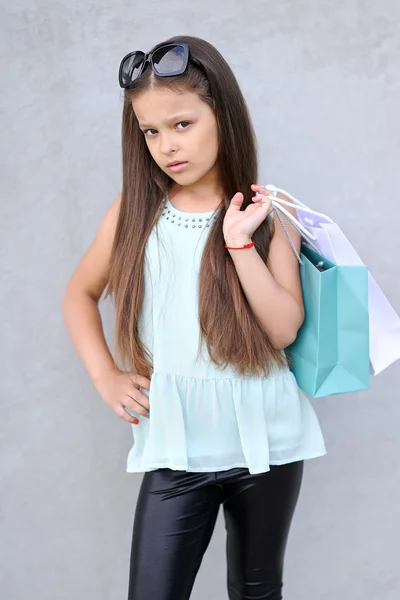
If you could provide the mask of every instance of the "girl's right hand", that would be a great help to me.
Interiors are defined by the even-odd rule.
[[[125,407],[136,413],[147,417],[150,409],[149,404],[149,399],[139,388],[150,390],[150,383],[149,379],[134,373],[128,373],[118,369],[114,369],[105,373],[94,382],[97,389],[104,402],[109,405],[118,416],[129,423],[134,424],[138,424],[139,420],[128,413],[125,409]]]

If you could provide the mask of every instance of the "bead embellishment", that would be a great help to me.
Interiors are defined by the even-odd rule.
[[[176,211],[175,211],[169,207],[168,203],[164,206],[162,206],[162,212],[161,216],[168,220],[172,224],[179,226],[184,225],[185,228],[188,228],[190,221],[193,229],[197,228],[210,227],[211,223],[218,217],[218,213],[210,217],[185,217],[183,223],[183,217],[180,215],[176,216]]]

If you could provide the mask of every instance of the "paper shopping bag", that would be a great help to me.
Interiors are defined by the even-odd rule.
[[[370,348],[370,355],[371,371],[373,375],[377,375],[400,358],[400,319],[374,278],[369,271],[368,276],[369,302]],[[335,222],[317,221],[309,215],[300,219],[301,210],[298,218],[316,238],[316,245],[324,256],[337,265],[363,265],[363,262],[349,241]]]
[[[300,388],[314,398],[368,389],[370,385],[369,358],[368,274],[367,267],[363,265],[355,266],[340,266],[334,264],[304,244],[301,250],[302,263],[300,269],[305,311],[305,319],[294,343],[286,351],[291,362],[291,369]],[[323,266],[317,267],[321,262]]]
[[[370,372],[374,375],[378,374],[400,358],[400,319],[383,292],[370,272],[368,272],[369,314],[370,346]],[[296,208],[299,223],[310,233],[317,250],[327,259],[337,265],[364,265],[362,260],[348,239],[337,224],[328,216],[312,210],[289,193],[284,190],[271,185],[265,188],[275,192],[279,191],[289,198]]]

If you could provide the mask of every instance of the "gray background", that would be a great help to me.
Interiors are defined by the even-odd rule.
[[[233,67],[247,99],[259,139],[262,180],[282,187],[339,222],[396,308],[400,313],[398,174],[400,127],[399,111],[400,5],[397,1],[258,0],[254,1],[81,1],[2,2],[1,63],[2,94],[1,181],[1,511],[0,566],[2,597],[8,600],[121,600],[126,597],[132,516],[141,476],[125,473],[125,460],[132,441],[130,426],[122,422],[98,397],[66,334],[61,317],[61,299],[68,279],[91,241],[104,213],[120,189],[120,123],[122,104],[116,73],[122,56],[134,48],[146,49],[171,35],[190,34],[206,38],[220,50]],[[399,550],[399,400],[400,366],[398,362],[372,381],[370,392],[314,401],[326,438],[329,456],[307,463],[304,485],[290,536],[286,563],[285,600],[392,600],[400,598]],[[225,599],[224,523],[220,520],[198,576],[193,598]],[[109,305],[101,305],[108,337],[112,337],[112,316]]]

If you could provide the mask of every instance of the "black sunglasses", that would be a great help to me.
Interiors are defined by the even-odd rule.
[[[162,77],[167,77],[179,75],[185,72],[189,62],[190,56],[189,44],[183,42],[171,43],[160,46],[151,53],[147,54],[141,51],[135,51],[128,54],[122,59],[119,69],[119,83],[121,88],[128,88],[135,80],[139,78],[149,63],[155,75]],[[204,71],[204,69],[198,61],[191,59],[194,63]]]

